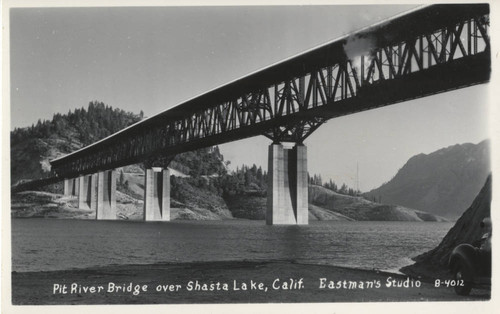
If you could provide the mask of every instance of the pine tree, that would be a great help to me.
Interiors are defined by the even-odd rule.
[[[344,183],[343,183],[339,191],[337,191],[341,194],[345,194],[343,195],[347,194],[348,190],[348,188],[346,184]]]
[[[122,169],[120,173],[119,181],[119,185],[122,186],[124,185],[124,181],[125,181],[123,169]]]

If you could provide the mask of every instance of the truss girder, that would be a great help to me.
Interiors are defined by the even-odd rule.
[[[89,147],[51,162],[54,170],[59,176],[69,177],[139,162],[157,155],[173,155],[190,150],[257,135],[264,135],[276,141],[289,140],[300,142],[328,119],[406,100],[488,81],[490,74],[489,8],[484,12],[484,4],[478,14],[473,9],[479,6],[470,5],[472,9],[460,11],[463,16],[461,20],[453,19],[450,24],[430,28],[429,21],[417,21],[426,24],[425,32],[415,34],[415,30],[407,31],[412,36],[395,42],[379,36],[375,40],[366,35],[355,34],[343,40],[336,46],[325,48],[322,64],[308,69],[304,60],[304,69],[290,77],[284,72],[282,80],[261,83],[253,81],[246,85],[247,90],[235,96],[228,89],[227,96],[210,97],[204,104],[202,95],[197,105],[183,110],[172,110],[170,115],[159,116],[134,126]],[[348,46],[357,39],[371,46],[356,54],[349,53]],[[405,29],[394,30],[400,38]],[[319,53],[314,52],[311,58],[316,58]]]
[[[271,139],[274,143],[287,142],[294,142],[300,144],[327,120],[320,117],[318,117],[308,119],[299,121],[295,121],[291,123],[286,123],[282,125],[274,127],[268,131],[261,134]]]

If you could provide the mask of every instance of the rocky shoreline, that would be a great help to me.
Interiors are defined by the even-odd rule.
[[[395,205],[376,204],[359,197],[348,196],[339,194],[319,186],[310,186],[309,220],[374,221],[435,221],[442,222],[447,220],[443,218]],[[215,220],[238,219],[265,220],[267,202],[265,196],[251,195],[236,195],[209,201],[203,200],[203,195],[194,196],[196,191],[186,193],[194,197],[184,204],[175,199],[171,198],[171,220]],[[51,218],[74,219],[95,219],[95,212],[78,208],[78,197],[40,191],[26,191],[12,195],[11,218]],[[128,220],[143,220],[143,201],[125,193],[116,191],[117,219]]]

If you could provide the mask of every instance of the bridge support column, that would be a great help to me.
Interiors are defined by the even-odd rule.
[[[268,165],[268,174],[269,180],[268,184],[267,203],[266,222],[269,225],[284,224],[308,224],[308,193],[307,170],[307,148],[302,144],[298,144],[291,149],[284,148],[282,144],[273,144],[269,146]]]
[[[72,178],[68,179],[65,179],[64,182],[64,195],[69,196],[74,196],[78,195],[79,189],[79,185],[78,187],[79,182],[78,178]]]
[[[79,177],[79,187],[78,200],[79,208],[84,209],[96,210],[97,204],[97,190],[96,192],[97,184],[97,173],[92,175],[85,175]]]
[[[97,193],[96,220],[115,220],[117,215],[116,210],[116,170],[106,170],[108,171],[99,172],[97,175]]]
[[[170,170],[154,167],[150,169],[146,169],[145,173],[144,206],[144,221],[170,221]]]

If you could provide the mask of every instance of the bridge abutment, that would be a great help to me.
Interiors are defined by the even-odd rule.
[[[307,148],[302,144],[298,144],[291,149],[285,148],[282,144],[274,143],[269,146],[268,165],[268,174],[269,180],[268,184],[267,203],[266,222],[268,225],[287,224],[308,224],[308,193],[307,170]]]
[[[115,220],[117,212],[116,211],[116,170],[106,170],[108,171],[99,172],[97,175],[97,189],[96,220]]]
[[[145,170],[144,207],[144,221],[170,221],[170,173],[169,169],[165,169],[153,167]]]

